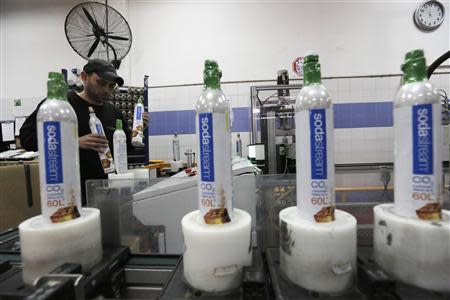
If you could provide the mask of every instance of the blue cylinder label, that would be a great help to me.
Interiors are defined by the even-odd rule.
[[[103,129],[101,124],[95,124],[97,133],[101,135],[104,135]]]
[[[199,126],[200,132],[199,136],[200,154],[201,180],[208,182],[212,182],[215,180],[214,171],[214,160],[213,137],[213,124],[212,113],[199,113]]]
[[[46,184],[59,184],[63,183],[63,168],[62,164],[61,143],[61,133],[60,122],[49,121],[47,122],[43,122],[44,139],[45,151],[45,160]]]
[[[322,179],[327,179],[327,145],[326,124],[326,120],[325,109],[310,109],[310,136],[311,158],[311,177],[313,180]]]
[[[433,174],[433,119],[432,104],[423,104],[419,105],[412,106],[413,142],[413,174],[428,175]]]
[[[332,106],[328,108],[313,108],[296,111],[295,116],[296,147],[297,159],[296,169],[297,171],[297,203],[300,218],[314,222],[332,222],[334,219],[334,209],[335,205],[334,196],[334,155],[333,148],[334,144],[333,135],[333,111]]]
[[[137,106],[137,114],[136,118],[139,120],[142,119],[142,108],[141,106]]]
[[[215,112],[213,113],[198,113],[196,117],[196,131],[198,135],[198,141],[199,164],[198,169],[199,173],[198,180],[198,192],[199,210],[206,224],[222,224],[230,222],[232,217],[232,180],[231,157],[231,136],[228,112],[224,113]]]

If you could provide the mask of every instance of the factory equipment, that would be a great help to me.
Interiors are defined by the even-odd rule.
[[[449,294],[438,292],[432,292],[399,282],[386,275],[374,262],[372,258],[373,207],[381,202],[371,201],[345,204],[337,200],[336,207],[352,214],[358,221],[358,283],[345,295],[334,295],[314,293],[298,287],[285,278],[280,271],[278,247],[281,231],[278,215],[281,210],[296,204],[295,189],[296,185],[295,176],[291,175],[247,176],[235,176],[233,184],[235,188],[235,207],[246,209],[255,221],[252,225],[253,257],[253,265],[243,269],[243,287],[227,295],[211,295],[188,287],[183,278],[182,259],[180,255],[165,254],[164,243],[176,238],[169,235],[177,232],[167,230],[164,226],[150,226],[142,224],[137,217],[135,206],[138,201],[132,197],[145,190],[162,184],[171,179],[133,180],[124,180],[120,187],[109,180],[88,181],[88,205],[98,207],[102,213],[103,259],[88,273],[75,264],[65,264],[37,280],[34,286],[24,286],[21,277],[20,245],[17,231],[13,229],[0,235],[0,299],[21,299],[33,295],[30,299],[88,299],[112,298],[129,299],[185,299],[187,294],[194,299],[230,299],[294,299],[298,300],[329,299],[384,299],[417,300],[421,299],[438,300],[448,299]],[[174,223],[179,223],[183,214],[177,215],[173,213],[175,207],[187,201],[180,196],[176,204],[164,206],[164,201],[160,201],[142,214],[151,213],[153,218],[160,214],[160,219],[173,219]],[[243,180],[253,195],[252,200],[241,193],[246,193],[239,184]],[[347,193],[354,193],[360,200],[362,187],[351,191],[349,187]],[[188,177],[184,183],[187,187],[191,181]],[[372,175],[378,175],[378,170],[373,168]],[[247,180],[252,176],[254,180]]]
[[[295,168],[296,164],[295,157],[295,135],[294,112],[293,107],[295,103],[295,98],[299,91],[304,86],[301,84],[279,85],[282,81],[283,72],[280,71],[277,80],[277,85],[270,85],[252,86],[250,91],[251,101],[252,120],[251,125],[251,144],[264,144],[265,151],[264,166],[259,167],[264,170],[264,174],[280,174],[295,173]],[[438,91],[442,99],[442,125],[448,125],[450,122],[450,112],[448,96],[448,92],[443,89],[439,89]],[[450,56],[450,51],[448,51],[432,62],[427,70],[427,77],[430,78],[433,74]],[[378,166],[384,167],[385,166],[389,167],[392,163],[385,163],[381,164],[352,164],[359,168]],[[350,165],[336,165],[337,172],[341,166],[346,167]],[[450,161],[448,157],[443,157],[444,162]]]
[[[264,174],[280,174],[295,173],[295,133],[294,110],[295,99],[297,94],[302,87],[301,83],[295,85],[281,85],[255,86],[251,87],[252,130],[251,133],[251,140],[252,144],[257,144],[261,143],[265,145]]]

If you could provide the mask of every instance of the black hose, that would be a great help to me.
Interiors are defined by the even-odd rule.
[[[449,51],[445,53],[434,61],[428,68],[427,71],[427,77],[430,78],[434,71],[445,61],[450,58],[450,49]]]

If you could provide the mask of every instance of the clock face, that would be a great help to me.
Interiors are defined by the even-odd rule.
[[[433,0],[431,1],[427,1],[421,4],[416,10],[414,15],[414,19],[416,24],[419,28],[423,30],[430,31],[438,28],[443,21],[445,17],[445,10],[443,5],[438,1]]]

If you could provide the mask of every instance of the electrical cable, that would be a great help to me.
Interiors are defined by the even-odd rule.
[[[427,72],[427,77],[430,78],[434,71],[445,61],[450,58],[450,50],[449,50],[438,58],[428,67]]]
[[[275,93],[268,97],[263,101],[261,106],[263,106],[268,100],[276,95],[277,95],[278,92]]]

